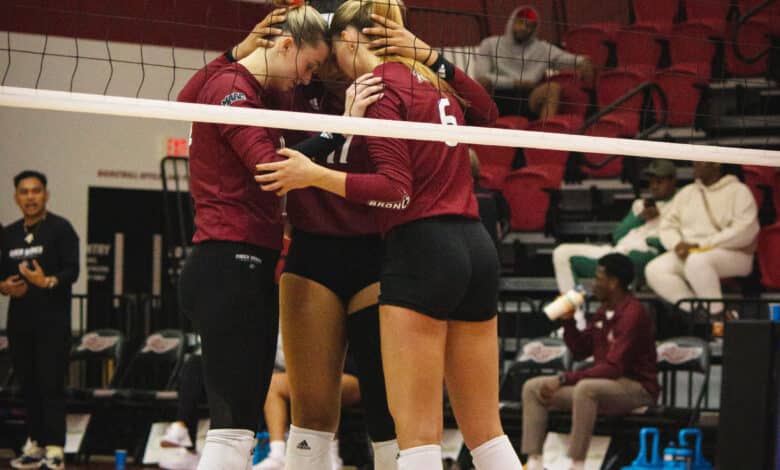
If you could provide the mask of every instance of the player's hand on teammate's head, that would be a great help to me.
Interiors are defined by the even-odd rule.
[[[286,20],[287,8],[277,8],[270,12],[265,18],[255,25],[253,29],[242,42],[235,46],[232,50],[232,54],[235,60],[240,60],[246,57],[258,48],[270,48],[274,46],[274,41],[268,37],[278,36],[283,34],[283,30],[273,26],[282,23]]]
[[[384,88],[381,77],[376,77],[370,72],[359,77],[351,84],[347,88],[345,92],[345,107],[344,116],[353,117],[363,117],[367,108],[372,104],[382,98],[383,94],[382,92]]]
[[[375,24],[371,27],[364,28],[361,33],[373,38],[368,47],[378,55],[397,55],[413,59],[428,65],[435,63],[438,58],[438,53],[428,44],[403,26],[381,15],[372,14],[372,18]]]

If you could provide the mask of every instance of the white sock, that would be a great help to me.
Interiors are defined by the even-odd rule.
[[[204,448],[198,466],[198,470],[244,470],[251,464],[250,457],[254,443],[254,432],[243,429],[212,429],[207,432]]]
[[[525,469],[528,470],[544,470],[543,457],[540,455],[533,455],[528,458]]]
[[[399,451],[397,440],[385,441],[372,443],[374,458],[374,470],[394,470],[398,469],[397,462]]]
[[[321,470],[330,468],[332,464],[330,455],[331,443],[334,439],[335,434],[333,433],[300,428],[293,425],[290,428],[286,453],[286,463],[285,468],[292,470]]]
[[[519,459],[506,435],[501,435],[482,444],[471,451],[474,464],[477,470],[522,470],[522,466]]]
[[[343,467],[343,460],[340,458],[339,441],[338,439],[334,439],[331,443],[330,453],[332,465],[332,470],[341,470]]]
[[[442,467],[441,445],[425,445],[402,450],[397,461],[398,470],[430,470]]]
[[[571,464],[571,470],[584,470],[585,468],[585,462],[583,461],[572,461]]]
[[[269,456],[274,457],[283,458],[285,454],[286,450],[286,442],[282,440],[283,441],[272,441],[269,443],[270,449]]]

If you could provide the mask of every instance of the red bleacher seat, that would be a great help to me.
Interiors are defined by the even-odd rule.
[[[489,189],[500,190],[503,186],[507,174],[511,171],[516,152],[516,148],[494,146],[474,145],[472,147],[477,154],[480,162],[480,184],[484,187]],[[494,124],[495,128],[522,130],[528,128],[528,121],[526,117],[506,115],[498,118]]]
[[[748,165],[743,165],[742,168],[745,183],[751,191],[754,197],[757,207],[761,207],[764,202],[764,192],[762,187],[774,188],[774,169],[768,167]]]
[[[774,206],[776,211],[777,219],[780,220],[780,170],[775,169],[773,192]]]
[[[529,123],[528,119],[522,116],[506,115],[496,119],[494,123],[494,127],[498,128],[509,129],[522,130],[527,128]]]
[[[703,90],[707,86],[708,80],[698,75],[684,71],[668,70],[658,71],[654,79],[655,83],[663,90],[668,104],[667,125],[674,127],[687,126],[692,126],[696,118],[696,112]],[[657,95],[653,94],[656,112],[660,114],[660,105]]]
[[[688,22],[675,25],[673,33],[669,39],[669,47],[672,69],[678,71],[687,71],[703,78],[710,78],[712,62],[716,52],[716,45],[715,38],[717,34],[713,29],[702,23]]]
[[[570,69],[566,71],[561,71],[549,77],[548,81],[557,83],[561,85],[561,94],[558,114],[565,115],[576,115],[584,118],[590,104],[590,95],[587,90],[592,87],[579,78],[578,73]]]
[[[528,130],[555,133],[571,133],[577,130],[582,123],[582,118],[578,116],[566,115],[558,115],[545,120],[534,121],[529,124]],[[552,165],[560,168],[561,178],[570,152],[535,148],[526,148],[524,150],[526,166]]]
[[[761,282],[766,287],[776,289],[780,289],[780,223],[765,227],[759,232],[757,253],[761,276]]]
[[[635,25],[640,25],[652,28],[659,32],[664,33],[670,31],[679,11],[679,0],[633,0],[632,3],[635,19]]]
[[[500,190],[504,187],[506,176],[512,171],[512,165],[516,153],[516,149],[512,147],[498,146],[472,145],[472,147],[477,154],[480,164],[480,184],[484,187],[489,189]]]
[[[602,73],[599,77],[597,89],[597,101],[600,108],[610,105],[631,90],[643,83],[644,77],[638,72],[622,70],[614,70]],[[634,135],[639,131],[640,114],[644,98],[643,94],[639,93],[619,106],[616,110],[606,115],[612,120],[621,122],[624,127],[624,135]]]
[[[507,176],[502,192],[510,207],[510,225],[512,230],[523,231],[538,231],[544,228],[546,216],[550,203],[550,194],[544,189],[557,188],[560,183],[554,184],[550,177],[558,170],[554,168],[550,168],[543,166],[527,167],[514,171]]]
[[[777,23],[776,19],[780,16],[780,3],[776,2],[768,5],[762,10],[756,14],[755,18],[763,21],[773,18],[775,23]],[[756,7],[766,2],[763,0],[738,0],[738,7],[740,15],[744,15]]]
[[[607,115],[607,119],[601,119],[586,129],[583,134],[590,136],[605,137],[631,137],[624,135],[623,123],[612,121]],[[617,157],[600,168],[591,168],[583,165],[582,169],[583,173],[592,177],[617,177],[621,175],[623,159],[622,157]],[[587,152],[583,156],[587,162],[597,165],[612,157],[611,155],[597,153]]]
[[[727,69],[730,74],[740,77],[760,76],[766,73],[768,62],[768,54],[753,64],[749,64],[739,59],[734,51],[732,42],[737,41],[740,43],[740,50],[742,54],[751,57],[767,49],[771,44],[769,27],[767,22],[756,19],[750,19],[745,24],[740,27],[738,36],[735,39],[733,31],[729,33],[725,46],[725,54]],[[780,23],[780,21],[775,21],[775,23]]]
[[[609,50],[608,43],[615,41],[615,35],[618,25],[613,23],[600,23],[579,26],[570,29],[566,32],[563,40],[563,44],[566,50],[577,54],[589,56],[594,66],[597,70],[603,69],[607,64],[609,56]]]
[[[632,70],[649,76],[654,73],[662,54],[663,50],[661,43],[659,41],[659,32],[652,27],[644,26],[632,26],[621,29],[615,33],[616,41],[617,68],[623,70]],[[671,31],[671,24],[669,28]]]
[[[722,38],[728,26],[727,19],[732,5],[730,0],[685,0],[684,4],[686,13],[687,21],[705,25],[714,31]]]

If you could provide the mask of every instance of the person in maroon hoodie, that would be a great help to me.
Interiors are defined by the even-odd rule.
[[[280,131],[268,128],[195,122],[192,127],[190,154],[190,189],[195,205],[194,248],[183,269],[180,282],[181,306],[190,316],[202,340],[204,371],[211,423],[198,469],[245,470],[273,368],[278,328],[278,309],[274,273],[282,242],[283,227],[280,200],[274,195],[259,191],[252,179],[256,164],[278,160],[276,149],[283,145]],[[180,100],[191,101],[197,88],[195,103],[261,109],[279,93],[286,93],[297,85],[309,83],[314,72],[327,59],[326,24],[319,13],[309,6],[288,10],[271,47],[255,49],[246,54],[237,47],[230,53],[244,56],[237,62],[208,68],[196,75],[194,84],[184,89]]]
[[[303,154],[289,149],[279,151],[288,161],[259,165],[256,179],[264,190],[285,194],[289,191],[312,186],[375,209],[378,229],[385,237],[385,252],[380,275],[380,311],[382,354],[390,409],[394,419],[400,450],[398,470],[432,469],[441,466],[442,388],[446,377],[449,395],[466,442],[480,470],[518,470],[522,467],[502,429],[498,413],[498,370],[496,318],[498,264],[496,250],[479,220],[466,145],[371,137],[361,138],[368,152],[356,152],[355,137],[350,148],[349,159],[369,158],[375,170],[363,173],[341,171],[316,164]],[[465,115],[482,115],[488,125],[498,112],[482,87],[439,57],[431,48],[422,52],[422,60],[410,60],[394,54],[389,45],[381,58],[372,49],[370,31],[377,14],[389,25],[402,24],[401,10],[395,1],[348,0],[337,9],[331,25],[335,56],[342,71],[351,78],[372,71],[385,84],[384,97],[366,111],[367,117],[453,125],[463,124]],[[446,79],[462,81],[460,97]],[[464,113],[465,100],[471,105]]]
[[[601,303],[601,307],[588,321],[584,331],[578,331],[573,317],[564,320],[564,340],[576,360],[583,360],[593,355],[594,365],[586,369],[530,379],[523,387],[523,420],[522,451],[530,456],[526,470],[543,470],[542,449],[546,433],[548,409],[571,410],[573,414],[569,455],[572,470],[582,470],[598,413],[613,415],[627,414],[635,409],[655,403],[660,390],[657,378],[654,322],[642,305],[628,290],[634,276],[634,267],[630,259],[623,254],[609,254],[599,259],[592,293]]]

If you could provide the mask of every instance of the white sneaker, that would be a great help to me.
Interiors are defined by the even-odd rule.
[[[285,456],[270,456],[270,455],[257,464],[252,467],[252,470],[284,470],[285,466]]]
[[[38,469],[40,466],[45,456],[45,452],[43,448],[39,447],[36,442],[28,438],[22,449],[22,455],[15,459],[11,460],[10,464],[13,469]]]
[[[179,422],[173,422],[166,430],[166,432],[160,443],[161,447],[169,448],[170,447],[182,447],[187,448],[192,447],[192,442],[187,427]]]
[[[160,468],[168,470],[196,470],[199,462],[200,456],[199,454],[191,452],[185,448],[179,448],[162,457],[159,463]]]

